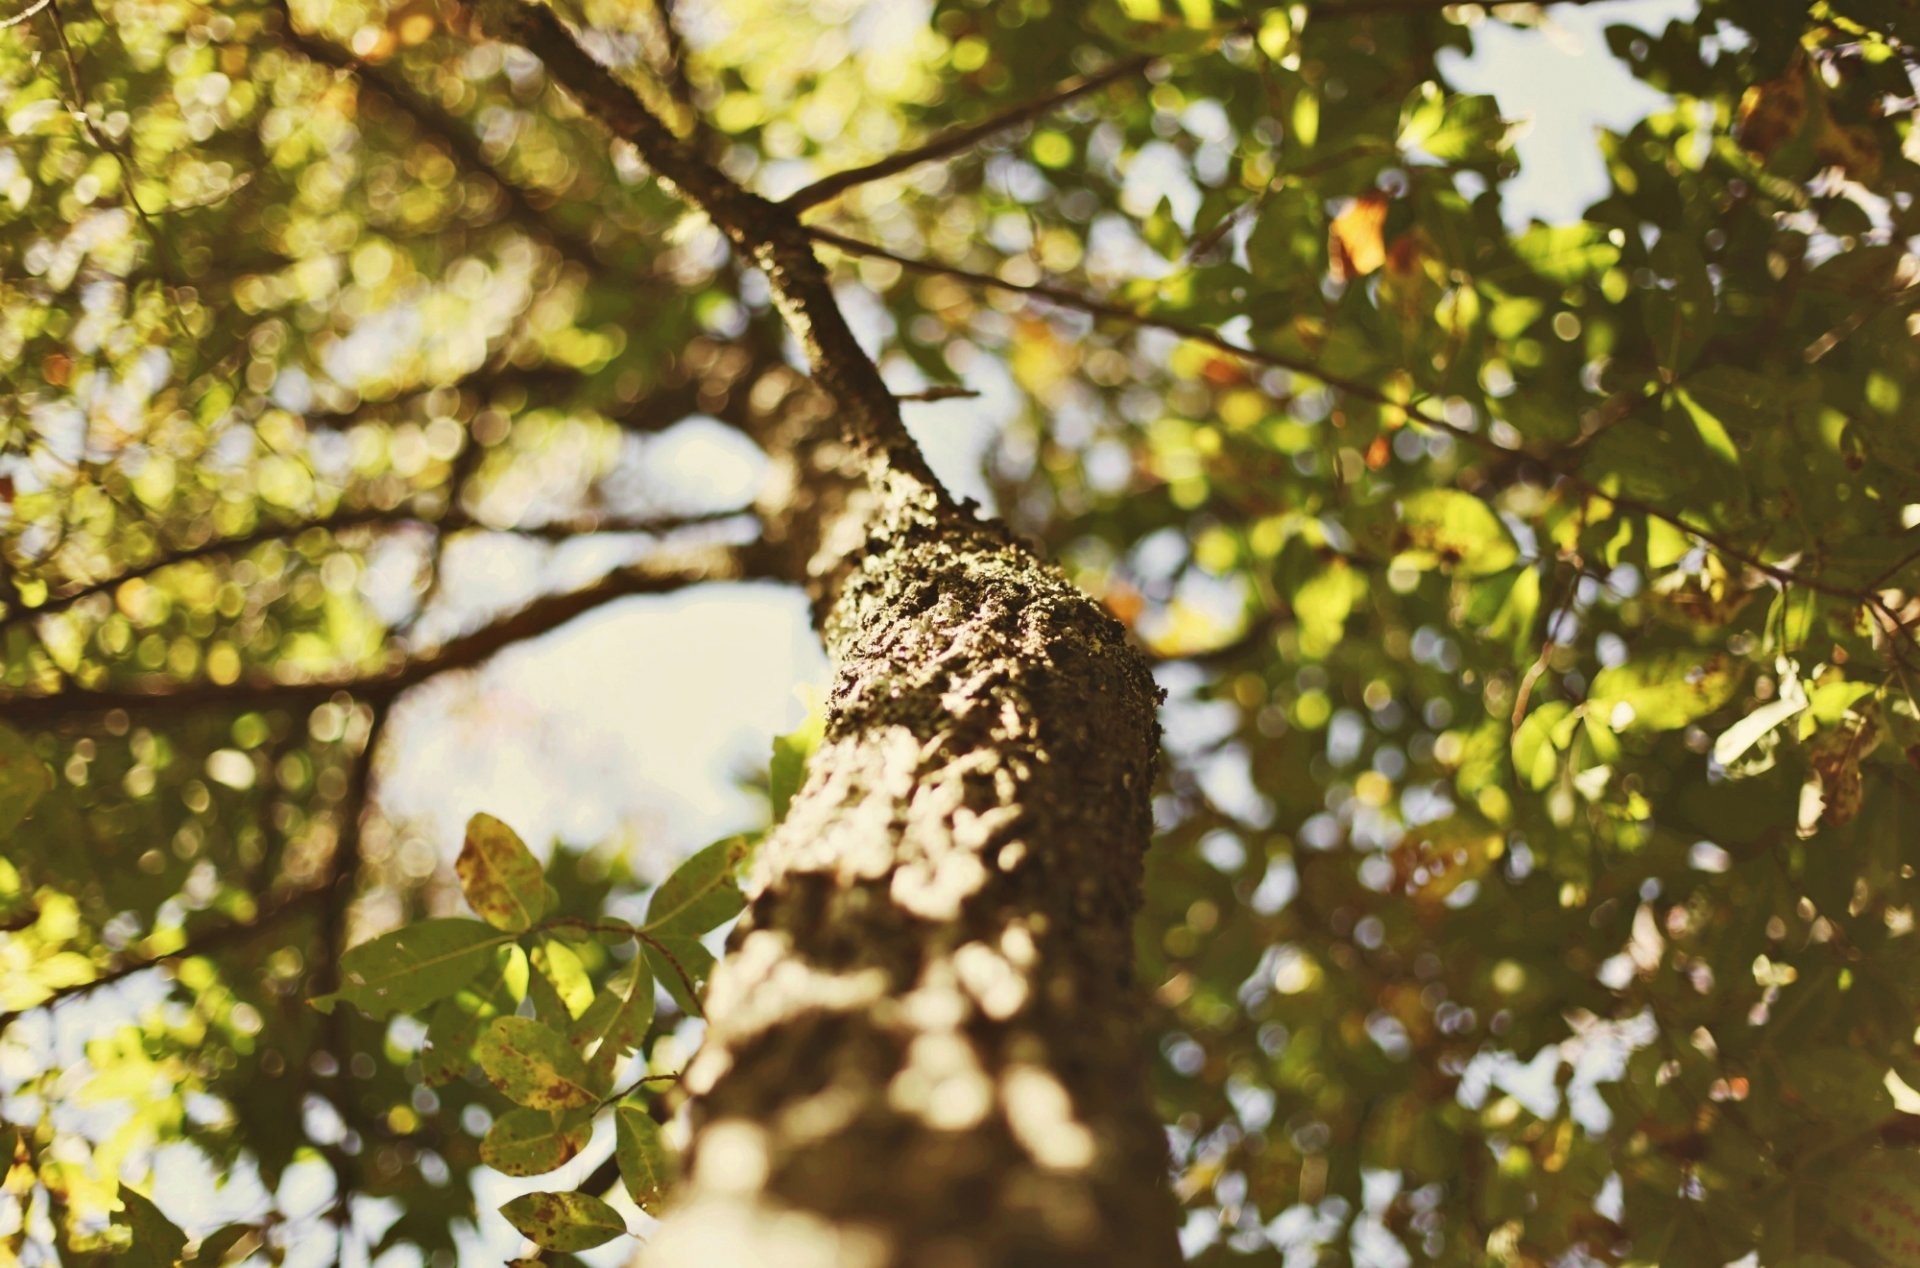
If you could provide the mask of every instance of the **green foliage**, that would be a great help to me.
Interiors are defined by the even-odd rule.
[[[591,1132],[591,1117],[559,1114],[532,1108],[522,1108],[509,1111],[494,1121],[480,1145],[481,1160],[495,1169],[512,1176],[532,1176],[554,1170],[571,1160],[586,1144]]]
[[[594,1104],[599,1097],[585,1063],[560,1033],[531,1018],[501,1017],[490,1023],[475,1046],[475,1056],[488,1080],[509,1099],[528,1108],[544,1110],[576,1109]]]
[[[51,786],[51,772],[22,736],[10,728],[0,725],[0,832],[11,832],[33,809]]]
[[[675,1173],[674,1155],[664,1139],[658,1124],[643,1111],[629,1106],[616,1108],[617,1156],[621,1178],[630,1196],[644,1211],[657,1212],[663,1203]]]
[[[643,955],[636,958],[601,989],[579,1018],[570,1038],[571,1043],[590,1063],[596,1074],[608,1072],[628,1053],[638,1047],[652,1020],[655,1004],[653,976]]]
[[[390,933],[356,947],[341,957],[342,987],[335,995],[317,998],[314,1005],[330,1012],[336,1000],[344,1000],[377,1017],[419,1009],[448,997],[480,973],[495,958],[493,953],[509,939],[484,923],[461,918],[428,920]]]
[[[180,1261],[187,1242],[186,1235],[175,1225],[146,1197],[130,1187],[121,1187],[119,1194],[121,1210],[114,1214],[113,1224],[126,1229],[128,1236],[125,1253],[117,1257],[136,1268],[166,1268]]]
[[[454,865],[469,906],[492,926],[513,933],[524,932],[540,919],[546,907],[543,876],[536,860],[512,830],[491,815],[477,814],[470,821],[464,843]]]
[[[662,883],[649,902],[644,931],[660,939],[697,935],[734,917],[745,904],[734,875],[746,847],[743,837],[714,843],[691,856]]]
[[[1596,142],[1597,199],[1526,223],[1514,101],[1459,90],[1446,71],[1488,31],[1536,22],[1524,6],[942,0],[893,46],[799,0],[714,0],[685,56],[711,149],[759,188],[858,166],[1138,53],[1164,60],[934,166],[849,189],[811,219],[934,265],[929,273],[822,249],[848,288],[864,288],[888,379],[992,389],[991,499],[1161,660],[1169,749],[1138,942],[1160,1100],[1197,1260],[1319,1262],[1892,1265],[1910,1260],[1917,1118],[1920,501],[1912,14],[1876,0],[1805,6],[1710,0],[1658,29],[1609,28],[1606,57],[1668,98]],[[451,1259],[474,1210],[478,1169],[544,1175],[612,1134],[614,1159],[567,1192],[514,1199],[511,1225],[560,1254],[619,1236],[613,1175],[649,1214],[667,1200],[674,1113],[715,929],[741,911],[746,842],[710,845],[652,890],[607,851],[536,847],[482,815],[459,848],[423,839],[377,791],[405,710],[446,711],[412,688],[639,588],[631,572],[515,608],[440,552],[519,551],[571,584],[593,560],[667,558],[635,525],[691,547],[755,531],[675,519],[698,499],[635,500],[655,434],[699,414],[743,447],[765,443],[794,387],[768,307],[704,225],[585,121],[536,66],[427,4],[185,4],[49,5],[0,36],[0,1085],[10,1117],[0,1258],[225,1263],[333,1238],[335,1209],[403,1211],[339,1257]],[[217,1225],[153,1178],[181,1150],[254,1197],[249,1214]],[[653,6],[569,5],[616,49],[656,49]],[[766,786],[775,824],[800,789],[812,732],[776,739]],[[669,81],[644,57],[622,69],[668,109]]]
[[[605,1202],[588,1194],[565,1192],[529,1193],[510,1201],[501,1209],[512,1225],[543,1249],[565,1252],[587,1250],[627,1233],[627,1228],[619,1213]]]

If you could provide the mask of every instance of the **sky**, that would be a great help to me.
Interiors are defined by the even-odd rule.
[[[619,839],[643,875],[662,876],[677,859],[715,838],[759,824],[764,804],[738,786],[742,777],[765,766],[772,736],[796,729],[825,690],[827,669],[798,593],[766,585],[727,585],[617,603],[504,655],[471,677],[420,692],[394,720],[378,775],[381,806],[422,830],[450,864],[466,818],[482,809],[507,821],[541,853],[555,836],[584,845]],[[1455,87],[1496,95],[1503,114],[1528,123],[1518,142],[1523,174],[1507,192],[1511,219],[1570,220],[1607,189],[1594,127],[1624,127],[1661,105],[1664,96],[1632,80],[1605,50],[1603,28],[1618,21],[1657,31],[1668,17],[1692,10],[1688,0],[1616,0],[1555,10],[1544,31],[1481,23],[1472,58],[1449,57],[1442,65]],[[988,501],[979,466],[993,435],[1017,407],[1011,383],[984,358],[968,375],[979,399],[907,406],[908,422],[937,473],[957,492]],[[694,431],[652,455],[660,475],[711,488],[751,478],[723,448]],[[173,1183],[157,1198],[184,1226],[204,1232],[248,1186],[214,1199],[209,1185]],[[1483,1067],[1486,1083],[1530,1102],[1551,1094],[1558,1059],[1492,1062]],[[483,1207],[520,1191],[579,1180],[606,1153],[611,1141],[599,1140],[565,1172],[533,1181],[488,1180]],[[495,1263],[516,1252],[519,1237],[492,1215],[463,1259]],[[504,557],[477,561],[458,591],[495,597],[524,579],[488,578],[488,567],[522,568]],[[1586,1042],[1581,1084],[1620,1056],[1620,1044]],[[877,308],[864,296],[848,295],[849,314],[859,331],[877,334]],[[288,1177],[325,1200],[324,1170]],[[886,367],[901,391],[920,386],[908,370]],[[631,1253],[617,1244],[589,1258],[614,1264]],[[184,1156],[168,1162],[183,1177],[199,1164]],[[315,1247],[312,1262],[325,1262],[331,1247]]]

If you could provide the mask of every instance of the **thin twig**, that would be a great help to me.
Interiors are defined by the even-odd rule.
[[[1097,91],[1115,82],[1146,74],[1160,58],[1146,54],[1128,58],[1096,73],[1067,80],[1041,96],[977,122],[945,130],[924,143],[863,166],[832,174],[800,189],[782,201],[785,207],[797,211],[822,203],[851,188],[903,172],[921,164],[945,159],[975,147],[991,136],[1036,119],[1077,98]]]
[[[947,505],[949,498],[902,422],[898,405],[840,309],[829,278],[793,208],[751,193],[666,127],[630,87],[586,52],[552,9],[511,0],[482,0],[476,6],[488,26],[538,56],[552,78],[610,132],[632,144],[653,173],[705,213],[744,257],[753,261],[768,278],[775,304],[806,351],[816,382],[837,407],[835,418],[841,437],[876,460],[870,469],[918,483],[933,504]]]
[[[64,612],[82,602],[176,566],[210,558],[237,556],[267,543],[294,539],[314,530],[336,535],[357,528],[431,525],[434,521],[412,509],[355,508],[310,520],[264,526],[247,533],[218,538],[161,556],[62,593],[36,608],[17,604],[0,621],[0,631]],[[690,527],[733,521],[751,513],[748,507],[712,511],[648,516],[594,514],[527,525],[492,526],[463,518],[458,526],[492,533],[555,542],[591,535],[642,534],[659,536]]]
[[[697,93],[689,75],[687,50],[676,20],[676,6],[673,0],[653,0],[661,53],[656,71],[669,97],[688,120],[687,136],[704,150],[711,149],[713,139],[708,133],[706,122],[700,110]]]
[[[1515,693],[1515,703],[1511,716],[1511,726],[1517,730],[1525,716],[1531,693],[1539,677],[1545,672],[1553,652],[1559,645],[1555,635],[1556,619],[1563,611],[1571,617],[1571,606],[1577,594],[1579,580],[1585,573],[1577,557],[1572,561],[1572,569],[1566,589],[1560,600],[1548,609],[1545,616],[1542,644],[1535,660],[1524,675]]]
[[[35,0],[25,10],[0,21],[0,30],[20,25],[28,21],[51,4],[53,0]]]
[[[696,1014],[704,1014],[699,1006],[698,987],[696,981],[677,956],[656,937],[641,929],[635,928],[632,936],[644,943],[667,961],[681,981],[688,1000],[694,1007]]]
[[[299,680],[248,678],[229,684],[200,683],[70,690],[44,695],[17,695],[0,698],[0,716],[17,727],[46,727],[96,717],[115,710],[135,712],[313,707],[343,693],[368,701],[389,699],[431,678],[450,671],[475,668],[508,647],[557,629],[575,618],[623,597],[669,593],[702,582],[771,577],[771,564],[750,547],[713,546],[674,552],[671,557],[636,562],[606,575],[593,585],[537,599],[515,612],[473,632],[382,667],[356,673]]]
[[[294,23],[288,0],[274,0],[281,41],[310,61],[351,76],[417,125],[461,168],[482,177],[499,189],[511,218],[545,239],[568,260],[596,270],[599,266],[592,242],[554,219],[537,201],[543,192],[521,183],[489,159],[471,127],[413,88],[397,70],[370,65],[326,39],[300,31]]]
[[[140,200],[137,188],[140,174],[130,155],[96,128],[88,111],[88,94],[56,0],[47,0],[51,26],[66,67],[72,98],[67,102],[70,114],[77,120],[96,147],[113,158],[121,171],[126,201],[141,223],[158,256],[173,289],[185,285],[185,276],[157,224]],[[192,343],[192,333],[186,326],[176,296],[170,294],[168,307],[171,319],[183,338]]]
[[[291,914],[327,898],[327,888],[320,886],[292,894],[249,920],[231,922],[198,933],[173,950],[139,958],[124,959],[108,967],[91,979],[57,988],[46,999],[21,1009],[0,1015],[0,1034],[23,1015],[55,1006],[69,999],[85,995],[143,972],[162,967],[178,960],[205,954],[265,930]]]
[[[916,392],[896,394],[896,400],[903,402],[935,402],[944,400],[977,398],[983,395],[977,390],[956,386],[934,386]]]

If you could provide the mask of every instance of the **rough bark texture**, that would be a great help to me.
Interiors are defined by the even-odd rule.
[[[760,848],[752,903],[708,992],[709,1036],[684,1081],[695,1098],[696,1134],[685,1192],[642,1258],[647,1265],[879,1266],[1160,1265],[1178,1262],[1164,1181],[1166,1145],[1145,1097],[1138,1003],[1128,974],[1156,748],[1156,687],[1120,627],[1103,610],[997,531],[902,493],[880,506],[825,626],[837,673],[825,741],[785,824]]]

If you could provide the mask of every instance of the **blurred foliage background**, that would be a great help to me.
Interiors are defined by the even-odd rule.
[[[681,0],[679,9],[583,0],[559,8],[694,143],[773,197],[1009,109],[1022,120],[939,163],[803,196],[861,330],[902,392],[955,399],[908,409],[934,457],[1124,619],[1161,664],[1169,758],[1139,946],[1188,1252],[1198,1263],[1911,1264],[1920,1230],[1920,941],[1914,934],[1920,651],[1920,424],[1915,423],[1918,19],[1897,0],[1680,4],[1671,20],[1605,25],[1606,48],[1658,104],[1596,140],[1607,189],[1549,224],[1515,211],[1517,121],[1448,78],[1482,38],[1553,40],[1554,6],[1197,0]],[[0,1149],[0,1257],[66,1263],[106,1249],[164,1261],[447,1263],[514,1252],[478,1148],[500,1102],[459,1077],[426,1087],[420,1025],[310,1009],[348,945],[459,904],[446,819],[382,796],[398,733],[525,736],[525,714],[458,684],[495,654],[632,596],[786,581],[757,547],[807,508],[782,468],[781,420],[810,402],[759,282],[513,48],[487,42],[455,4],[38,0],[0,31]],[[562,735],[541,735],[600,818],[535,841],[561,912],[631,916],[679,841],[624,800],[638,772]],[[723,711],[752,665],[686,638],[649,671],[698,683]],[[663,997],[640,1062],[670,1073],[697,1043],[698,1021]],[[606,1123],[572,1179],[608,1188]],[[688,717],[617,718],[684,748]],[[1107,68],[1107,83],[1048,110],[1059,83]],[[590,988],[621,966],[584,954]]]

